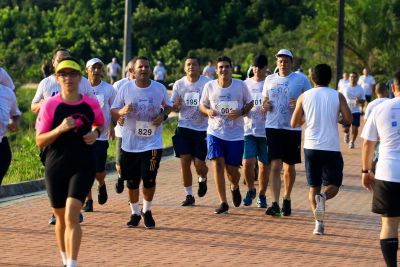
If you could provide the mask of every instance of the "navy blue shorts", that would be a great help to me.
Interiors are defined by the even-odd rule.
[[[179,158],[181,154],[182,155],[189,154],[193,156],[202,161],[205,161],[207,154],[206,131],[198,131],[182,127],[178,127],[175,131],[175,135],[172,138],[173,145],[175,153],[175,156]]]
[[[241,166],[242,162],[242,159],[244,151],[244,140],[234,141],[227,141],[216,137],[212,135],[207,134],[207,138],[208,158],[211,160],[221,157],[224,158],[226,164],[233,166]]]
[[[105,171],[105,167],[107,158],[107,150],[109,146],[108,141],[106,140],[96,140],[96,141],[93,146],[94,146],[95,165],[96,173]]]
[[[365,98],[367,103],[371,102],[372,96],[370,95],[365,95]]]
[[[349,128],[351,125],[356,127],[360,127],[360,121],[361,113],[359,112],[355,112],[357,113],[352,113],[353,121],[352,119],[352,124],[350,125],[342,125],[343,128]]]
[[[307,180],[310,187],[318,187],[322,185],[326,186],[329,185],[334,185],[338,187],[342,186],[343,174],[343,160],[341,152],[335,151],[329,151],[309,149],[304,149],[305,163]]]

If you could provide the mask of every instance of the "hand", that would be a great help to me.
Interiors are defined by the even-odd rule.
[[[160,113],[162,114],[157,115],[153,121],[152,120],[152,124],[155,126],[157,126],[161,125],[164,120],[164,113]]]
[[[289,103],[289,108],[293,110],[294,110],[296,106],[296,102],[297,102],[294,98],[290,98]]]
[[[126,115],[134,110],[133,109],[132,103],[128,103],[130,104],[126,104],[122,109],[121,108],[119,112],[120,116],[122,116]]]
[[[262,110],[265,112],[271,112],[273,110],[273,106],[271,101],[268,99],[267,99],[263,101],[262,106]]]
[[[228,115],[228,119],[233,120],[234,120],[240,117],[241,115],[242,117],[242,110],[234,110],[230,111]]]
[[[375,177],[374,179],[374,173],[370,172],[368,173],[363,173],[362,176],[362,184],[364,188],[371,192],[372,191],[373,191]]]
[[[60,133],[63,133],[68,131],[76,127],[75,120],[70,116],[66,118],[62,121],[62,122],[58,127]]]
[[[113,127],[109,127],[107,134],[109,140],[114,140],[115,138],[115,131]]]
[[[217,112],[215,110],[209,109],[207,112],[208,117],[212,118],[216,116],[217,116]]]
[[[98,132],[96,131],[91,131],[89,132],[83,136],[83,139],[86,144],[91,145],[96,142],[96,140],[98,137]]]
[[[121,126],[123,126],[125,121],[125,117],[121,116],[118,120],[117,123]]]
[[[174,107],[172,107],[174,111],[178,111],[181,107],[183,100],[181,97],[179,97],[174,101],[173,106]]]

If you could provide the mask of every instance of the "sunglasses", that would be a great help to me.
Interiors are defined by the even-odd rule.
[[[57,77],[58,76],[62,78],[64,78],[69,77],[74,78],[80,75],[80,72],[76,71],[73,71],[69,72],[61,72],[57,73]]]

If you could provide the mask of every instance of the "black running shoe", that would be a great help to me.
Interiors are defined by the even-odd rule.
[[[127,222],[127,226],[130,228],[132,228],[137,227],[141,219],[141,216],[136,214],[132,214],[129,222]]]
[[[242,201],[242,197],[240,192],[240,188],[238,187],[237,189],[233,190],[231,190],[233,203],[235,207],[239,207]]]
[[[289,199],[283,199],[282,207],[281,212],[283,216],[290,216],[291,214],[291,200]]]
[[[145,213],[141,212],[141,216],[143,217],[144,221],[144,226],[149,229],[151,229],[155,228],[155,222],[152,216],[151,210],[150,210]]]
[[[195,200],[194,196],[190,195],[187,195],[185,200],[181,203],[181,206],[194,206],[195,204]]]
[[[105,182],[102,186],[98,187],[98,203],[101,205],[105,204],[107,202],[108,198],[107,189],[106,190],[106,185]]]
[[[85,206],[81,209],[85,212],[93,212],[93,200],[89,199],[88,199],[85,204]]]
[[[206,180],[202,182],[198,182],[198,195],[199,197],[203,197],[207,192],[207,180]]]
[[[224,214],[228,213],[229,207],[227,203],[223,202],[221,203],[219,208],[215,209],[214,213],[217,214]]]
[[[277,216],[281,216],[281,211],[279,206],[277,202],[272,202],[272,205],[267,209],[265,213],[266,215]]]
[[[117,182],[115,184],[115,189],[116,193],[120,194],[121,193],[124,191],[124,181],[123,179],[119,177],[117,180]]]

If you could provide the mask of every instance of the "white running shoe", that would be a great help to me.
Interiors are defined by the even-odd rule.
[[[354,142],[350,142],[349,145],[349,146],[350,149],[354,149],[355,147],[355,146]]]
[[[314,214],[315,220],[319,221],[323,221],[325,213],[325,198],[323,195],[319,194],[318,194],[316,195],[315,196],[316,204],[316,208],[314,212]]]
[[[323,221],[320,221],[316,220],[315,223],[315,227],[313,231],[313,234],[316,235],[323,235],[324,233],[324,225]]]

